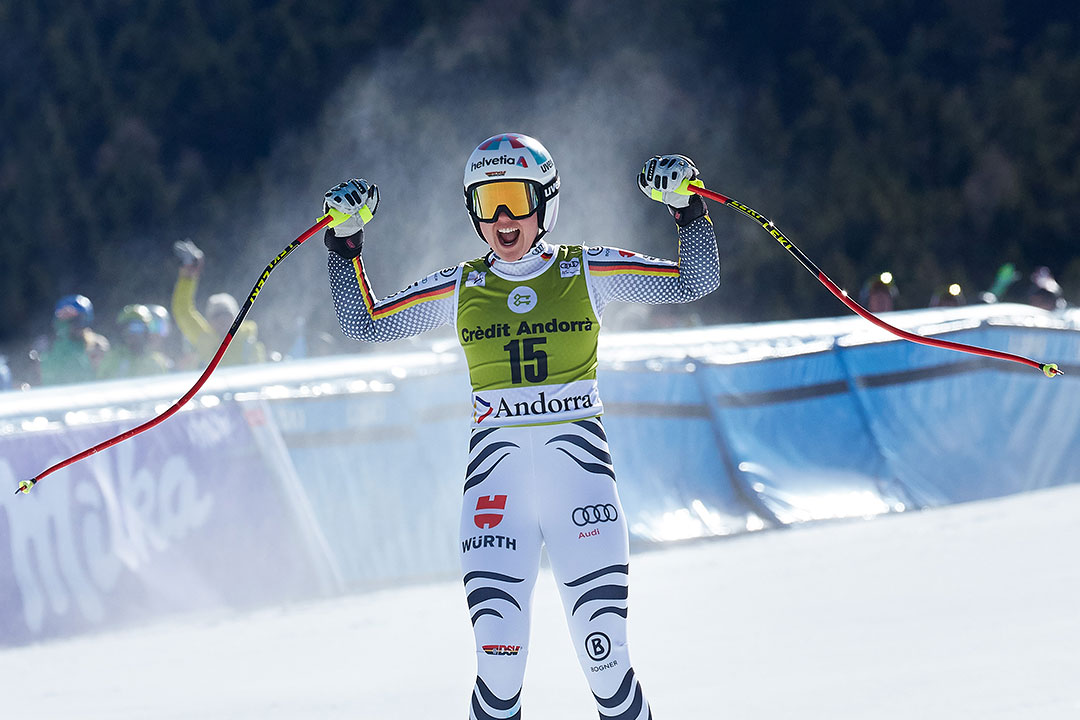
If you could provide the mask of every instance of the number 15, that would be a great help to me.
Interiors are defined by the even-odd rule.
[[[546,343],[546,337],[538,337],[521,340],[512,340],[505,345],[503,349],[509,353],[512,382],[516,384],[522,383],[523,367],[525,380],[531,383],[543,382],[547,377],[548,373],[547,364],[547,353],[535,347]]]

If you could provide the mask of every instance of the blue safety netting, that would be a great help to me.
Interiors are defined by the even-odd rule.
[[[458,520],[471,412],[464,360],[455,347],[397,354],[367,354],[220,370],[190,407],[161,427],[48,478],[27,498],[0,491],[0,645],[71,633],[175,612],[294,599],[306,592],[327,593],[456,574]],[[1059,363],[1067,374],[1053,380],[1030,368],[900,341],[855,317],[603,336],[600,379],[607,432],[633,543],[642,544],[723,535],[819,519],[863,517],[998,496],[1080,480],[1080,317],[1017,306],[984,306],[890,314],[889,320],[907,329]],[[194,374],[0,394],[0,486],[11,487],[69,452],[160,412],[194,382]],[[178,597],[171,589],[176,578],[200,592]]]

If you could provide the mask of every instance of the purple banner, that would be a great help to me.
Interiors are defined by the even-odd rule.
[[[295,488],[290,487],[291,470],[278,467],[282,456],[266,451],[266,415],[259,406],[246,412],[235,402],[184,412],[151,430],[45,478],[29,495],[13,495],[18,483],[61,459],[136,425],[137,421],[111,422],[67,429],[0,436],[0,645],[10,645],[140,621],[165,614],[228,607],[245,607],[320,594],[325,588],[307,525],[295,508]]]

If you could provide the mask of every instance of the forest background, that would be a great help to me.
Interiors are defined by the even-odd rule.
[[[49,332],[54,303],[69,292],[91,297],[103,333],[123,305],[136,301],[168,305],[177,267],[172,242],[191,237],[208,255],[201,294],[225,290],[243,299],[269,259],[317,218],[323,191],[340,180],[362,175],[379,183],[384,198],[364,251],[379,295],[483,251],[461,206],[460,172],[471,148],[494,132],[519,131],[539,137],[554,155],[564,183],[557,242],[617,245],[671,258],[677,251],[671,218],[636,192],[634,178],[645,158],[676,151],[694,158],[707,185],[766,214],[835,280],[854,294],[868,277],[887,269],[896,277],[900,309],[922,307],[945,284],[959,282],[970,300],[990,286],[1000,265],[1011,261],[1022,276],[1047,265],[1073,301],[1080,295],[1080,23],[1069,3],[1007,3],[1000,0],[715,2],[613,3],[602,1],[475,0],[449,4],[430,0],[301,3],[290,0],[49,0],[0,2],[0,349],[16,366],[35,338]],[[751,221],[714,207],[724,269],[722,289],[686,310],[697,323],[747,322],[845,314],[845,310]],[[252,313],[267,344],[285,354],[296,333],[314,329],[338,336],[325,276],[325,253],[318,238],[281,266]],[[649,316],[628,316],[627,327],[649,326]]]

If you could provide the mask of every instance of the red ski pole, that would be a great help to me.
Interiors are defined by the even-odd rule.
[[[998,359],[1020,363],[1040,370],[1048,377],[1064,374],[1055,363],[1043,363],[1018,355],[961,343],[926,337],[897,328],[878,317],[853,300],[822,271],[767,218],[745,205],[720,193],[707,189],[693,181],[686,188],[699,195],[732,208],[756,221],[832,293],[852,311],[875,325],[911,342]]]
[[[251,307],[257,298],[265,282],[275,267],[296,248],[321,229],[333,222],[334,218],[328,213],[315,224],[294,240],[268,264],[259,278],[209,364],[191,388],[169,408],[149,421],[100,443],[49,467],[31,479],[21,481],[15,493],[28,493],[40,480],[56,471],[117,444],[158,425],[173,415],[191,399],[202,387],[216,368]]]

